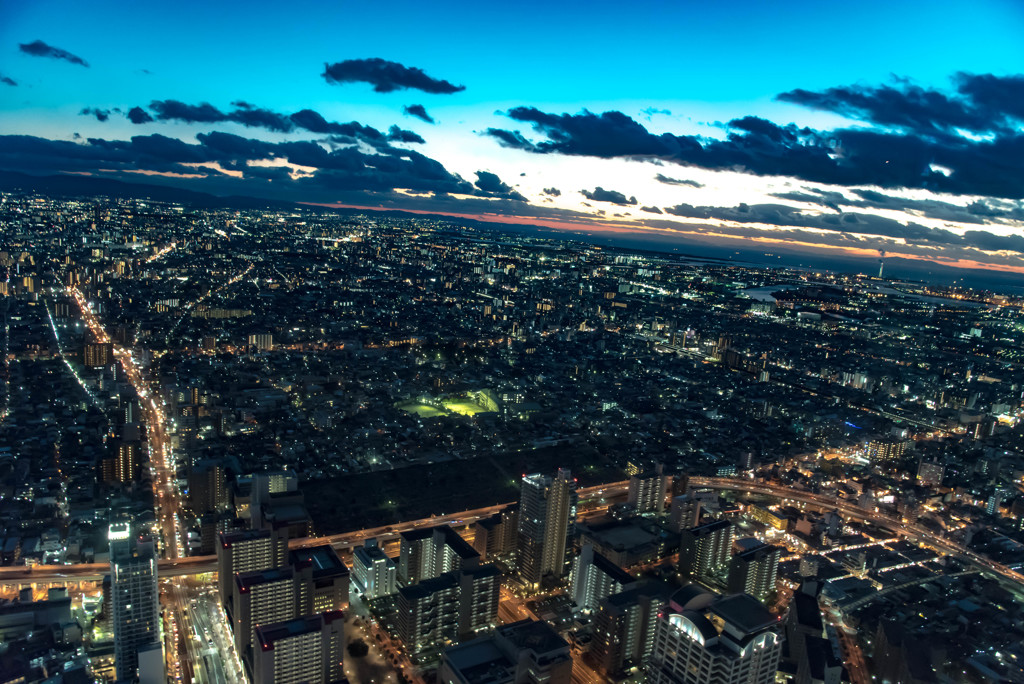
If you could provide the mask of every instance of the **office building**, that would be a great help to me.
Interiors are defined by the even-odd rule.
[[[250,664],[255,635],[254,629],[260,625],[288,621],[296,618],[296,596],[294,574],[292,568],[280,568],[241,573],[235,576],[234,611],[233,619],[235,644],[238,652]]]
[[[688,607],[674,596],[668,607],[658,617],[653,650],[647,664],[645,681],[649,684],[770,684],[774,682],[784,642],[778,630],[779,619],[752,597],[741,594],[713,600],[706,608]]]
[[[366,601],[393,595],[397,592],[397,570],[393,560],[389,557],[378,547],[375,539],[368,539],[362,547],[357,547],[353,553],[353,566],[351,574],[350,593],[354,599],[356,595]]]
[[[727,565],[730,559],[733,541],[734,527],[729,520],[717,520],[689,529],[683,530],[681,534],[679,560],[680,572],[686,577],[703,580],[721,572]]]
[[[147,534],[133,531],[130,523],[121,522],[110,524],[108,535],[110,550],[111,596],[111,623],[114,633],[114,654],[117,679],[135,680],[139,673],[139,654],[154,645],[160,648],[159,631],[159,607],[157,577],[157,558],[153,538]]]
[[[569,644],[557,634],[553,628],[543,621],[525,620],[497,627],[492,634],[444,650],[437,677],[440,684],[570,684],[572,676],[572,657]]]
[[[573,572],[570,577],[570,594],[579,610],[588,611],[594,610],[600,601],[609,596],[617,593],[637,581],[632,576],[610,561],[603,555],[596,552],[592,544],[585,543],[574,562]]]
[[[522,478],[518,526],[518,572],[522,581],[529,586],[539,586],[544,577],[561,578],[567,573],[568,544],[572,539],[577,507],[576,483],[568,469],[559,469],[557,476],[552,478],[536,474],[527,475]]]
[[[762,601],[775,591],[778,569],[782,552],[781,547],[761,544],[755,547],[733,555],[729,562],[729,569],[727,581],[728,591],[732,593],[746,593]]]
[[[255,646],[252,662],[252,684],[325,684],[343,679],[344,615],[339,611],[330,611],[289,621],[261,625],[255,628]]]

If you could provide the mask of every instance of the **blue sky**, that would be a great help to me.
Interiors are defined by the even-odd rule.
[[[991,110],[1007,105],[1024,67],[1024,4],[1010,0],[833,3],[736,1],[730,3],[680,2],[357,3],[41,2],[0,4],[0,75],[18,85],[0,85],[0,135],[32,137],[23,151],[0,158],[0,168],[33,172],[85,172],[131,180],[148,180],[219,192],[269,194],[300,200],[542,220],[554,225],[590,224],[611,231],[647,231],[684,240],[748,243],[760,240],[776,248],[836,250],[865,255],[881,249],[913,258],[1024,271],[1024,257],[1012,237],[1022,234],[1020,195],[1003,185],[952,181],[991,171],[1008,155],[960,148],[962,141],[994,136],[1007,150],[1017,143],[1022,115],[999,116]],[[127,109],[173,100],[190,105],[209,103],[226,114],[238,100],[285,116],[309,108],[332,122],[358,122],[386,133],[393,124],[422,137],[423,143],[394,142],[382,153],[408,162],[400,174],[361,190],[358,180],[287,160],[293,179],[250,178],[249,169],[284,163],[288,150],[269,147],[266,159],[228,157],[201,149],[196,135],[217,132],[268,143],[311,141],[333,151],[344,143],[299,127],[286,133],[225,121],[129,123]],[[926,138],[936,162],[917,158],[923,181],[903,173],[874,186],[870,174],[803,171],[792,162],[773,172],[752,131],[742,130],[743,163],[730,165],[679,152],[692,140],[724,140],[738,129],[725,123],[746,117],[814,130],[813,140],[787,141],[779,153],[799,156],[808,144],[842,162],[853,130]],[[71,141],[82,147],[152,135],[181,139],[205,160],[198,166],[151,166],[151,155],[87,167],[44,147],[43,140]],[[466,88],[446,95],[407,89],[381,93],[364,81],[330,85],[322,75],[326,63],[381,58]],[[865,101],[907,108],[921,91],[989,117],[969,132],[941,122],[942,133],[855,108]],[[541,123],[542,116],[577,115],[619,112],[652,136],[638,148],[597,149],[571,131],[594,122],[580,118]],[[414,155],[436,162],[450,175],[443,191],[407,178],[427,164]],[[89,63],[32,54],[18,47],[38,39]],[[968,99],[992,82],[953,80],[960,72],[994,77],[1002,98]],[[433,125],[402,113],[409,104],[422,104],[437,121]],[[809,202],[808,190],[843,194],[849,201]],[[479,170],[498,175],[503,186],[480,187]],[[666,151],[645,152],[663,133],[674,137]],[[112,111],[104,121],[80,113],[85,107]],[[891,225],[871,217],[917,226],[905,235]],[[855,192],[879,192],[888,199],[866,201]],[[515,107],[532,108],[515,121],[506,114]],[[596,188],[621,194],[620,203],[585,197],[614,197]],[[730,211],[743,205],[764,208],[754,214]],[[658,175],[692,182],[682,185],[656,181]],[[562,145],[543,147],[552,136],[568,136]],[[519,143],[501,137],[500,130],[522,134]],[[853,151],[862,165],[875,151]],[[379,155],[364,144],[350,139],[348,145]],[[621,129],[602,128],[595,136],[616,135]],[[803,95],[776,99],[801,88]]]

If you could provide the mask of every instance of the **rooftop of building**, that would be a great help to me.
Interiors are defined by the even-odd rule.
[[[264,529],[247,529],[220,533],[220,540],[223,547],[227,548],[234,544],[256,539],[269,538],[271,531]]]
[[[306,548],[289,551],[289,560],[293,566],[300,567],[311,564],[314,578],[327,575],[348,574],[348,569],[338,556],[331,545],[325,544]]]
[[[593,558],[594,565],[602,572],[620,585],[627,585],[637,582],[635,578],[623,569],[599,553],[595,552]]]
[[[510,678],[510,672],[514,667],[514,663],[499,650],[491,636],[487,636],[445,649],[443,657],[450,667],[459,673],[464,681],[470,684],[486,684],[490,682],[502,682]]]
[[[442,591],[456,586],[457,582],[453,573],[447,573],[436,577],[423,580],[416,584],[400,588],[399,593],[403,598],[413,600],[427,597],[439,591]]]
[[[547,653],[563,649],[568,649],[568,643],[547,623],[543,621],[524,620],[517,622],[500,626],[494,632],[520,649],[530,649],[537,653]]]
[[[289,580],[293,578],[293,570],[290,568],[278,568],[261,570],[241,573],[237,574],[235,580],[237,585],[242,592],[247,591],[254,586],[285,580]]]
[[[779,617],[770,612],[764,605],[752,596],[745,594],[738,594],[724,597],[711,604],[709,611],[716,615],[746,634],[752,634],[776,625],[779,621]]]

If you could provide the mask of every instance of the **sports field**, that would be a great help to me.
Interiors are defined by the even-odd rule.
[[[447,415],[447,412],[425,404],[417,402],[398,407],[407,412],[414,413],[421,417],[429,418],[443,415]]]
[[[475,403],[464,400],[453,399],[449,400],[443,400],[443,405],[450,411],[461,415],[472,416],[485,410],[485,409]]]

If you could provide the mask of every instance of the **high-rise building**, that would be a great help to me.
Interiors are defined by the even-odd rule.
[[[91,368],[97,368],[111,365],[114,361],[113,347],[112,343],[95,343],[85,343],[83,351],[83,361],[85,366]]]
[[[270,333],[264,333],[260,334],[251,334],[248,338],[248,343],[250,347],[254,347],[258,351],[272,351],[274,346],[273,339],[273,335]]]
[[[497,627],[491,634],[444,650],[437,677],[439,684],[570,684],[572,676],[572,657],[569,645],[547,622],[525,620]]]
[[[592,544],[585,543],[575,560],[570,582],[570,594],[579,610],[591,611],[595,609],[600,601],[609,596],[619,592],[636,582],[635,578],[601,554],[596,552]]]
[[[460,591],[458,582],[454,572],[437,577],[426,579],[416,584],[398,589],[396,618],[397,635],[411,654],[416,655],[428,650],[442,647],[457,642],[459,634]]]
[[[913,444],[910,440],[888,437],[886,438],[873,440],[867,444],[866,451],[866,455],[872,465],[893,466],[898,463],[906,451]]]
[[[685,494],[673,497],[671,502],[670,515],[670,523],[671,529],[677,532],[694,527],[698,524],[700,517],[701,504],[695,497]]]
[[[118,482],[124,484],[130,484],[136,481],[138,477],[138,473],[141,462],[141,445],[139,441],[135,440],[123,440],[118,445],[118,452],[117,457],[114,463],[114,479]]]
[[[516,550],[518,510],[518,506],[509,506],[490,517],[477,521],[474,526],[474,540],[473,545],[482,558],[489,560],[510,554]]]
[[[423,528],[400,533],[400,553],[398,567],[399,580],[407,585],[414,584],[425,579],[436,577],[449,571],[477,566],[480,560],[480,553],[448,525],[442,525],[430,528]]]
[[[289,551],[289,564],[295,570],[297,615],[301,616],[338,610],[348,602],[350,574],[348,569],[329,543],[322,545]]]
[[[778,631],[779,618],[771,613],[753,597],[740,594],[714,600],[705,608],[687,607],[674,596],[668,607],[658,617],[653,651],[647,663],[645,681],[649,684],[770,684],[774,683],[784,641]]]
[[[652,652],[658,612],[667,602],[672,592],[669,585],[659,582],[642,581],[631,584],[621,592],[608,596],[600,601],[594,615],[594,634],[591,649],[592,656],[598,668],[611,678],[632,667],[641,665]]]
[[[252,675],[253,684],[325,684],[343,679],[344,615],[339,611],[330,611],[289,621],[261,625],[255,628],[255,647],[253,652]]]
[[[251,662],[251,656],[255,641],[255,626],[293,620],[296,616],[296,598],[294,574],[291,567],[275,569],[268,569],[250,572],[245,572],[235,575],[234,610],[233,618],[235,643],[237,651],[247,662]]]
[[[537,474],[526,475],[522,478],[518,526],[518,572],[522,581],[531,586],[538,586],[546,576],[561,578],[567,573],[568,545],[572,538],[577,506],[576,483],[568,469],[560,469],[554,479]]]
[[[198,515],[226,510],[230,502],[226,473],[222,462],[215,460],[205,460],[196,463],[189,470],[187,478],[188,488],[188,497],[187,501],[190,509]]]
[[[730,559],[727,583],[728,589],[731,593],[746,593],[763,602],[775,589],[782,549],[777,546],[763,544],[736,554]]]
[[[108,533],[110,548],[111,590],[111,623],[114,633],[114,651],[116,672],[118,680],[135,680],[138,676],[140,650],[147,650],[154,645],[160,648],[159,631],[159,612],[157,574],[157,560],[154,542],[151,536],[133,531],[130,523],[120,522],[110,525]]]
[[[702,579],[709,578],[726,567],[730,559],[735,529],[729,520],[717,520],[692,528],[683,530],[681,534],[679,560],[680,572],[689,578]]]
[[[394,562],[377,545],[376,538],[365,541],[363,547],[357,547],[353,553],[353,563],[350,594],[361,597],[365,600],[371,600],[395,594],[397,590],[397,570]]]
[[[497,622],[498,605],[500,595],[501,573],[496,566],[489,564],[462,569],[458,574],[459,590],[459,639],[464,640],[473,637],[492,628]]]
[[[666,495],[668,487],[668,481],[660,466],[656,470],[643,472],[632,476],[629,481],[628,498],[628,503],[632,505],[637,513],[641,514],[649,512],[661,513],[664,511]]]
[[[271,530],[242,530],[220,534],[217,546],[218,568],[218,585],[220,600],[230,614],[232,610],[232,603],[234,592],[234,577],[240,573],[257,571],[281,566],[281,551],[287,549],[287,538],[282,538]]]

